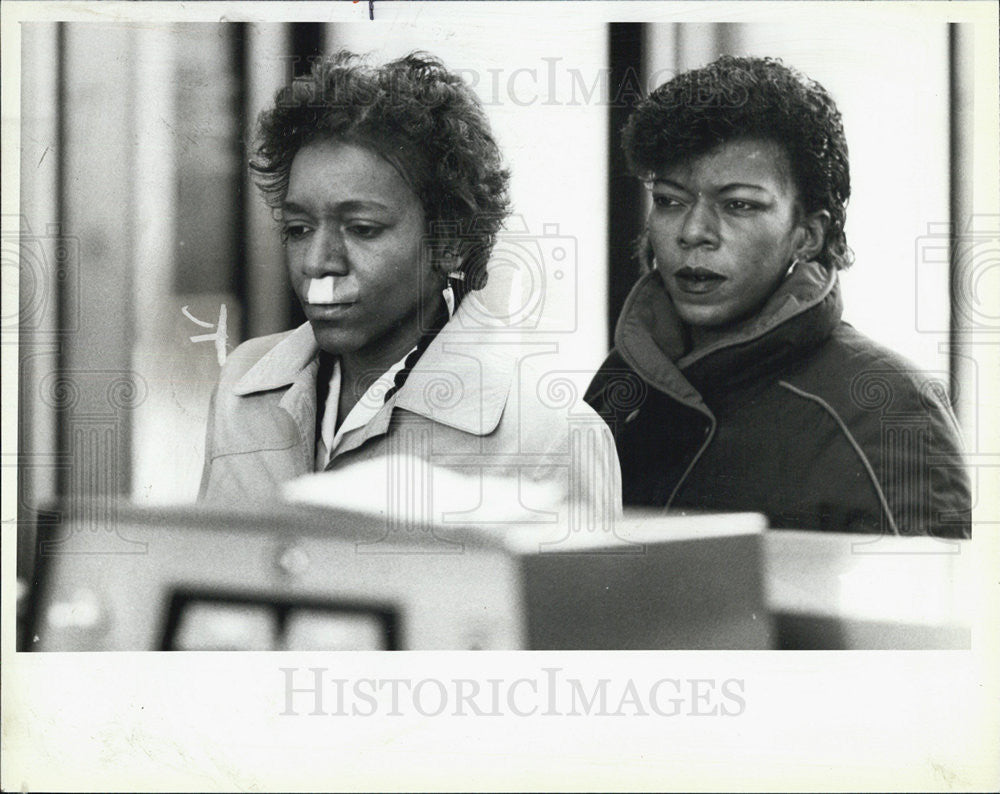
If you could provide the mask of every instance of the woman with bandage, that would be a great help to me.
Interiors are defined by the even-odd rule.
[[[534,492],[544,504],[581,502],[588,514],[608,515],[620,506],[619,474],[612,435],[587,405],[546,405],[524,357],[483,321],[489,304],[474,297],[486,285],[490,252],[508,209],[508,175],[478,99],[463,80],[427,54],[413,54],[380,67],[346,52],[316,63],[311,74],[279,92],[274,107],[261,115],[252,171],[267,203],[279,213],[290,279],[309,322],[292,331],[247,341],[228,358],[213,400],[200,498],[243,505],[267,502],[290,480],[317,471],[310,487],[332,505],[357,505],[359,488],[382,499],[399,484],[392,480],[396,458],[414,460],[461,478],[509,482],[515,503]],[[476,510],[479,486],[462,489],[473,502],[437,501],[431,520],[452,509]],[[573,460],[570,439],[575,429],[587,436],[586,460]],[[523,504],[528,513],[543,506]]]

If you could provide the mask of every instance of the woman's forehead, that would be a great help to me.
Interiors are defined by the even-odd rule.
[[[284,204],[336,203],[365,201],[393,206],[417,199],[394,165],[371,148],[352,143],[323,139],[304,145],[295,155],[289,172],[289,185]]]
[[[702,154],[668,164],[657,171],[653,180],[663,180],[701,189],[721,188],[733,184],[758,185],[774,192],[794,191],[790,160],[783,146],[772,140],[753,138],[742,138],[723,143]]]
[[[385,183],[392,184],[398,181],[398,175],[388,162],[371,149],[354,143],[324,139],[320,139],[306,144],[297,151],[292,161],[289,177],[300,180],[315,175],[317,171],[331,173],[356,182],[380,185]]]

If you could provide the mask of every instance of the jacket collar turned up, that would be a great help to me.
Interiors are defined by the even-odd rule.
[[[837,273],[814,261],[800,265],[768,300],[753,322],[736,333],[694,353],[685,352],[686,334],[658,271],[654,270],[643,276],[627,296],[615,330],[615,347],[624,360],[645,381],[661,391],[704,411],[699,389],[723,387],[766,374],[824,341],[839,323],[843,309]]]

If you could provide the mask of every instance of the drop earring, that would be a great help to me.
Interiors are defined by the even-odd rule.
[[[449,320],[453,317],[456,307],[456,303],[455,292],[452,286],[452,281],[465,281],[465,274],[461,271],[456,270],[448,273],[446,277],[446,284],[442,292],[448,313]]]
[[[791,264],[788,268],[785,275],[786,279],[792,275],[800,263],[800,259],[796,256]]]

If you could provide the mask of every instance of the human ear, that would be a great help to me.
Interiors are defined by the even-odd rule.
[[[445,279],[452,273],[461,269],[462,261],[458,249],[456,245],[447,245],[441,249],[432,253],[432,271],[443,279]]]
[[[822,209],[809,214],[800,219],[798,226],[799,236],[798,244],[795,250],[795,258],[802,261],[810,261],[815,259],[823,249],[826,235],[830,225],[831,217],[829,211]]]

